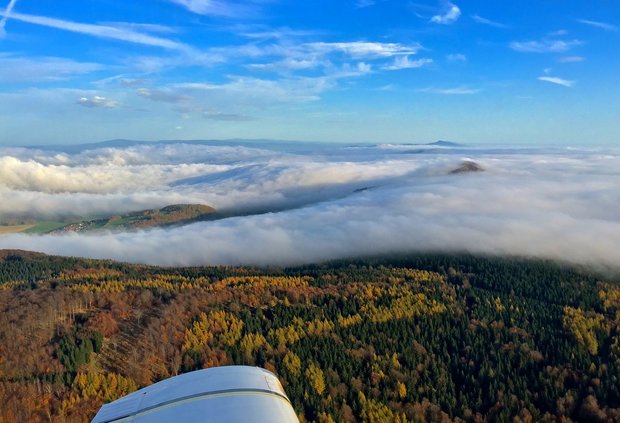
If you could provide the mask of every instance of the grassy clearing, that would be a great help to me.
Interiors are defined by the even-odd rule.
[[[22,225],[0,226],[0,235],[4,234],[19,233],[23,232],[35,226],[35,224],[26,224]]]
[[[68,224],[65,222],[43,221],[36,223],[26,230],[24,230],[25,233],[34,234],[43,234],[62,227]]]

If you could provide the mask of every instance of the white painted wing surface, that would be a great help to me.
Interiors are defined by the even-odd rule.
[[[223,366],[188,373],[164,380],[142,389],[104,406],[99,411],[91,423],[150,422],[156,423],[165,422],[264,423],[298,423],[298,419],[278,379],[273,373],[257,367],[243,366]]]

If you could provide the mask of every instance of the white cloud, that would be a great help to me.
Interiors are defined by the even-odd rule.
[[[4,38],[6,34],[5,26],[11,14],[14,7],[17,2],[17,0],[10,0],[2,16],[2,18],[0,18],[0,39]]]
[[[514,50],[520,52],[543,53],[563,53],[568,51],[575,47],[584,44],[578,40],[544,40],[522,42],[511,42],[509,47]]]
[[[68,79],[72,77],[92,73],[106,68],[102,65],[97,63],[79,62],[68,59],[53,57],[20,57],[8,54],[0,53],[0,80],[7,82],[32,82],[55,81]]]
[[[577,21],[583,24],[608,31],[614,31],[612,32],[618,31],[618,27],[615,25],[607,23],[602,22],[583,19],[578,19]]]
[[[0,149],[0,188],[4,187],[13,190],[56,194],[60,193],[111,194],[129,194],[137,192],[152,193],[166,191],[171,183],[193,177],[228,171],[235,168],[234,163],[240,160],[251,162],[252,158],[260,160],[269,153],[255,148],[222,146],[208,146],[187,144],[157,145],[148,144],[122,148],[111,148],[87,150],[76,154],[27,149],[8,150]],[[0,209],[0,216],[9,213],[13,205],[4,202]],[[68,212],[74,205],[66,205]]]
[[[87,150],[81,153],[73,154],[25,149],[0,151],[0,192],[7,201],[0,204],[0,216],[12,216],[30,211],[44,217],[54,217],[78,213],[95,213],[109,197],[117,208],[126,199],[127,204],[137,204],[131,198],[150,198],[150,204],[165,204],[173,199],[208,203],[220,209],[244,210],[259,207],[287,207],[306,201],[307,196],[315,198],[317,194],[307,191],[319,187],[322,197],[342,194],[342,185],[399,174],[415,168],[415,164],[396,170],[391,168],[395,162],[364,164],[337,161],[333,163],[247,147],[182,144],[147,145],[124,148]],[[39,194],[42,201],[33,204]],[[127,206],[121,206],[122,210],[127,211]],[[110,210],[110,205],[101,210]]]
[[[78,104],[79,104],[85,107],[94,108],[104,108],[111,109],[118,108],[121,104],[117,101],[113,100],[100,96],[95,96],[91,97],[82,97],[78,100]]]
[[[177,30],[169,26],[162,25],[158,24],[145,23],[123,22],[104,22],[101,24],[114,27],[125,30],[130,30],[140,32],[147,32],[168,34],[172,34],[177,32]]]
[[[472,88],[465,86],[459,86],[461,87],[447,88],[441,88],[429,87],[417,90],[419,92],[446,95],[465,95],[476,94],[481,90]]]
[[[183,227],[121,234],[50,236],[1,235],[0,248],[20,248],[58,254],[106,258],[166,265],[234,264],[294,264],[361,255],[397,252],[436,251],[533,256],[618,268],[620,261],[620,219],[616,211],[620,200],[620,153],[616,150],[505,150],[500,153],[477,148],[448,150],[443,154],[413,154],[420,146],[365,146],[351,147],[299,145],[304,154],[243,147],[182,144],[158,144],[115,149],[99,149],[74,154],[25,149],[0,150],[0,195],[0,213],[55,215],[98,212],[103,215],[182,202],[201,202],[232,213],[273,210],[271,213],[198,223]],[[465,158],[478,162],[488,171],[472,174],[448,175]]]
[[[141,85],[144,85],[146,81],[142,79],[126,78],[121,76],[120,78],[115,78],[115,80],[118,80],[119,84],[124,87],[133,87]]]
[[[283,78],[275,80],[236,76],[238,77],[231,77],[229,82],[219,84],[207,83],[176,83],[172,87],[189,92],[209,92],[209,97],[219,103],[224,103],[223,106],[234,105],[243,105],[255,107],[262,107],[286,103],[316,101],[323,92],[334,87],[336,82],[334,78],[322,77],[299,77]],[[358,75],[363,69],[348,70],[345,76]]]
[[[0,186],[16,190],[51,193],[85,193],[89,194],[102,193],[116,193],[129,192],[144,187],[161,187],[167,175],[172,170],[180,177],[192,175],[190,168],[184,169],[178,169],[162,166],[146,169],[130,166],[121,166],[114,164],[74,166],[63,164],[44,164],[32,159],[24,160],[9,156],[0,157],[1,166],[0,175]],[[140,181],[133,178],[149,178],[149,181]],[[3,210],[2,214],[10,212],[10,210]]]
[[[283,73],[287,73],[293,71],[299,71],[303,70],[314,69],[320,66],[328,66],[330,63],[324,60],[318,60],[316,57],[302,58],[289,57],[282,60],[272,63],[251,64],[246,67],[257,70],[278,72]]]
[[[238,122],[245,122],[255,120],[253,117],[245,115],[229,113],[215,112],[204,112],[203,115],[206,119],[217,121]]]
[[[485,18],[479,15],[475,14],[470,17],[477,23],[494,27],[499,28],[505,29],[509,27],[508,26],[504,24]]]
[[[448,54],[446,57],[447,60],[453,62],[465,62],[467,61],[467,57],[463,54],[458,53],[456,54]]]
[[[169,90],[161,90],[144,88],[140,88],[135,91],[138,96],[157,102],[172,103],[177,104],[187,102],[189,99],[189,97],[182,95],[176,93]]]
[[[376,0],[355,0],[355,6],[358,8],[364,8],[368,7],[373,6],[376,4]]]
[[[179,5],[196,14],[205,15],[227,17],[231,17],[246,16],[255,10],[254,8],[246,2],[225,0],[168,0]]]
[[[358,62],[356,66],[356,70],[352,73],[353,76],[362,75],[369,73],[372,71],[372,65],[364,62]]]
[[[363,41],[352,41],[350,42],[320,42],[277,44],[270,44],[263,46],[253,45],[237,49],[236,56],[257,57],[267,57],[270,61],[266,63],[253,63],[245,66],[250,69],[276,73],[289,77],[296,74],[315,75],[319,74],[331,81],[339,79],[361,76],[371,72],[372,68],[387,70],[392,70],[419,67],[428,63],[428,59],[413,61],[407,56],[414,55],[424,47],[417,43],[406,44]],[[223,54],[232,54],[230,50]]]
[[[568,31],[564,29],[561,29],[553,31],[549,33],[548,32],[548,36],[553,37],[558,37],[568,35]]]
[[[448,1],[447,1],[443,9],[442,14],[434,15],[430,20],[430,22],[445,25],[449,25],[455,23],[459,18],[461,14],[460,8],[456,5]]]
[[[392,57],[398,55],[410,55],[415,54],[423,47],[419,44],[414,44],[406,45],[398,43],[390,43],[372,42],[357,41],[353,42],[318,42],[306,44],[306,47],[312,52],[320,54],[329,54],[337,52],[341,52],[355,58],[383,58]]]
[[[566,87],[572,87],[575,83],[575,81],[563,79],[558,77],[546,76],[539,76],[538,80]]]
[[[376,88],[377,91],[392,91],[396,89],[396,85],[392,84],[385,84],[387,85],[378,86],[380,87]]]
[[[383,66],[382,69],[387,70],[399,70],[406,69],[419,68],[429,64],[433,63],[433,60],[431,59],[424,58],[411,61],[408,55],[404,56],[399,56],[395,57],[392,64]]]
[[[27,23],[43,26],[105,39],[109,39],[173,50],[189,52],[191,48],[185,44],[164,38],[140,32],[130,28],[123,28],[114,26],[82,23],[41,16],[18,13],[9,14],[11,19]],[[8,17],[7,11],[2,11],[0,15]]]
[[[229,28],[230,31],[240,36],[252,39],[269,40],[269,39],[282,40],[289,40],[321,34],[316,31],[293,29],[285,26],[283,27],[272,27],[264,25],[235,25]]]
[[[585,58],[581,56],[566,56],[558,59],[558,62],[563,63],[577,63],[585,61]]]

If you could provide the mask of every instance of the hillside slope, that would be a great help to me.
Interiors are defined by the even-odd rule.
[[[109,218],[90,220],[75,222],[49,232],[50,233],[75,232],[83,232],[101,230],[122,231],[176,225],[180,225],[207,219],[212,218],[215,212],[214,208],[205,205],[195,204],[178,204],[164,207],[160,209],[152,209],[113,216]]]

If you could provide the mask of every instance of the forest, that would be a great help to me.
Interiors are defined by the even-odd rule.
[[[184,372],[221,365],[244,364],[260,366],[278,374],[301,422],[620,422],[620,278],[593,270],[537,259],[428,254],[356,259],[287,268],[219,267],[164,268],[6,250],[0,252],[0,422],[88,422],[102,405],[146,385]]]

